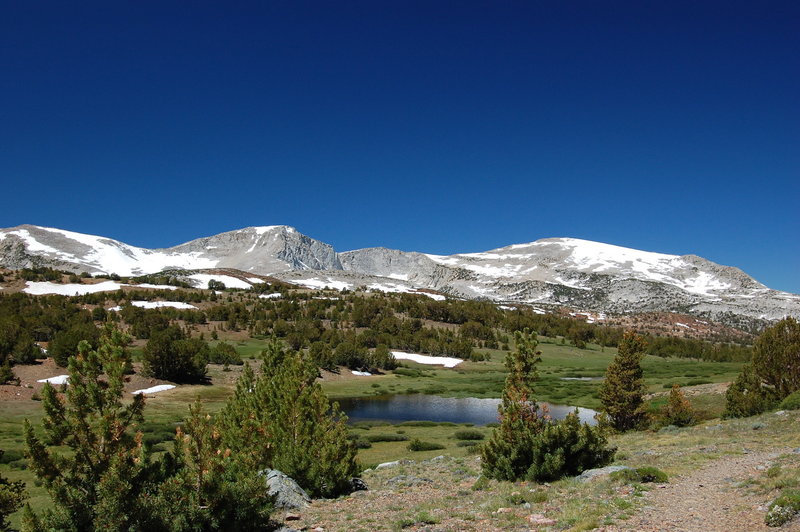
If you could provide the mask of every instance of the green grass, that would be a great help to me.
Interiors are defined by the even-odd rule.
[[[464,397],[493,398],[500,397],[506,374],[503,362],[506,352],[493,350],[491,362],[465,362],[453,368],[444,368],[405,361],[399,370],[374,377],[323,383],[323,387],[331,398],[374,395],[373,383],[377,383],[385,393],[405,394],[412,393],[432,393],[447,397]],[[540,379],[536,386],[537,399],[553,403],[597,409],[601,406],[597,394],[606,368],[617,350],[606,347],[604,351],[591,343],[587,349],[578,349],[572,346],[540,342],[539,348],[542,352],[542,362],[539,366]],[[676,382],[685,386],[692,382],[731,382],[738,374],[743,364],[707,362],[689,359],[664,359],[647,355],[642,364],[648,393],[662,392]],[[598,380],[584,381],[562,379],[588,376]],[[711,411],[716,411],[715,405],[705,405]]]

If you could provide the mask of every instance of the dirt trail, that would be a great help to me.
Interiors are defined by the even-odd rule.
[[[764,522],[768,500],[767,496],[749,493],[746,488],[736,487],[745,479],[757,476],[762,472],[758,468],[765,467],[782,453],[772,451],[725,457],[716,461],[686,476],[671,479],[670,483],[652,489],[646,496],[646,505],[629,520],[616,522],[615,526],[602,529],[608,532],[631,530],[646,532],[664,531],[677,532],[792,531],[800,531],[800,521],[796,520],[779,528],[769,528]]]

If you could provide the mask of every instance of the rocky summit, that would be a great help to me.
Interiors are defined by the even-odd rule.
[[[745,320],[776,320],[790,315],[800,318],[800,296],[768,288],[737,268],[723,266],[694,255],[667,255],[571,238],[548,238],[482,252],[443,256],[379,248],[373,248],[337,253],[332,246],[307,236],[288,226],[250,227],[194,240],[171,248],[149,250],[106,238],[28,224],[0,230],[0,265],[14,269],[43,266],[72,271],[133,276],[175,270],[233,269],[315,288],[352,289],[358,287],[394,292],[431,291],[453,297],[538,306],[555,305],[602,313],[678,312],[729,323]]]

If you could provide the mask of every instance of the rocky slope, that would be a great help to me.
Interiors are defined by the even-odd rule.
[[[360,286],[387,291],[413,292],[419,289],[433,290],[456,297],[514,303],[566,306],[579,309],[618,314],[637,312],[679,312],[731,323],[756,319],[775,320],[788,315],[800,316],[800,296],[767,288],[737,268],[719,265],[694,255],[677,256],[637,250],[571,238],[552,238],[481,252],[446,256],[373,248],[337,253],[332,247],[286,226],[251,227],[194,240],[171,248],[151,250],[135,247],[110,239],[44,227],[25,225],[0,231],[0,264],[12,268],[47,266],[79,272],[138,275],[170,269],[192,269],[233,268],[254,274],[267,275],[310,287],[355,288]]]

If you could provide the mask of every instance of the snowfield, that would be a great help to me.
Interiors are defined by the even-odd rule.
[[[397,351],[392,351],[391,353],[396,360],[410,360],[421,364],[434,365],[442,365],[447,368],[451,368],[463,362],[463,359],[451,357],[440,357],[409,353]]]

